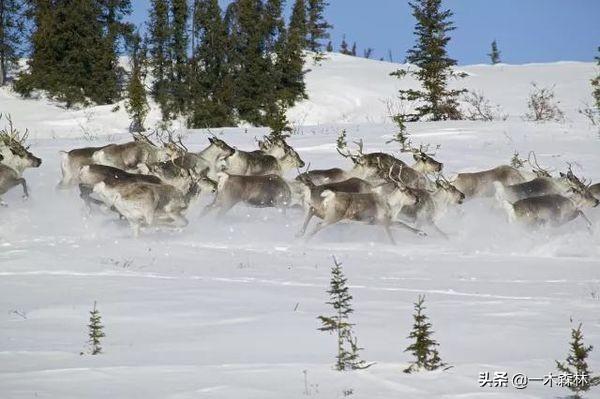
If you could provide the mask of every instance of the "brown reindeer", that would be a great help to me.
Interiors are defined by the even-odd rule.
[[[202,217],[215,209],[219,210],[218,214],[219,218],[229,211],[232,207],[241,202],[254,207],[273,207],[280,208],[284,210],[290,205],[291,199],[291,192],[287,183],[278,175],[273,174],[269,175],[248,176],[244,175],[232,175],[226,172],[220,172],[218,175],[217,188],[217,194],[213,202],[205,207],[202,213]]]

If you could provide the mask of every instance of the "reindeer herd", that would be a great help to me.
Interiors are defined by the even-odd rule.
[[[61,152],[61,166],[62,178],[57,187],[63,189],[77,187],[87,209],[101,207],[128,221],[135,237],[139,235],[142,228],[160,226],[181,228],[189,224],[185,215],[191,203],[202,195],[214,197],[200,215],[205,216],[214,211],[221,217],[239,202],[251,207],[277,207],[285,214],[288,209],[301,207],[306,215],[297,236],[305,236],[312,218],[320,219],[306,237],[312,237],[326,227],[344,220],[381,225],[391,243],[395,243],[391,228],[400,228],[422,236],[427,235],[424,230],[429,228],[444,237],[448,237],[436,224],[448,209],[476,197],[494,197],[507,212],[510,221],[517,221],[536,227],[544,225],[559,226],[581,216],[591,230],[592,224],[582,210],[600,204],[600,184],[590,185],[575,175],[571,168],[555,177],[530,161],[531,171],[506,165],[474,173],[460,173],[452,181],[442,177],[443,164],[433,158],[425,147],[415,148],[405,143],[401,152],[411,154],[414,162],[410,165],[397,157],[383,152],[364,153],[362,140],[356,143],[357,151],[338,146],[338,154],[351,160],[354,166],[350,171],[338,168],[300,171],[306,165],[298,154],[282,137],[266,137],[258,142],[259,149],[248,151],[238,150],[216,136],[208,137],[209,145],[200,152],[189,151],[180,138],[176,140],[170,135],[155,144],[148,135],[134,134],[134,139],[127,143],[75,149]],[[25,168],[40,166],[42,161],[29,152],[25,135],[21,135],[11,128],[0,132],[0,196],[16,185],[22,185],[24,196],[28,196],[27,184],[22,175]],[[292,181],[285,178],[286,172],[297,170],[298,174]]]

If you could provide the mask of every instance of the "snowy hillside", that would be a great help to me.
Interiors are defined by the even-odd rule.
[[[76,191],[55,191],[60,176],[58,151],[127,139],[128,118],[123,108],[113,113],[110,106],[68,111],[44,100],[22,100],[6,89],[0,90],[0,112],[10,112],[17,127],[31,130],[32,151],[43,159],[42,167],[25,171],[32,196],[23,202],[19,188],[2,196],[9,206],[0,210],[0,396],[6,398],[274,398],[341,398],[350,394],[350,398],[543,398],[568,396],[567,389],[531,381],[526,389],[479,387],[479,372],[523,373],[534,379],[556,371],[554,361],[566,358],[571,325],[582,321],[586,343],[596,345],[589,365],[600,372],[600,208],[585,210],[597,227],[590,235],[580,219],[559,228],[530,231],[507,223],[505,213],[490,199],[473,200],[449,212],[439,223],[450,237],[447,241],[433,232],[422,238],[395,229],[397,246],[389,245],[379,227],[350,223],[332,226],[308,242],[295,237],[304,215],[293,209],[285,216],[275,210],[236,207],[222,220],[198,217],[208,197],[192,205],[188,214],[190,225],[183,230],[148,230],[134,240],[126,224],[99,210],[88,216]],[[600,182],[600,136],[576,110],[591,100],[589,82],[597,67],[590,63],[564,62],[551,64],[472,66],[458,68],[470,75],[462,81],[467,88],[478,90],[509,114],[508,121],[413,123],[407,127],[415,142],[441,146],[436,155],[449,178],[461,171],[482,169],[508,162],[516,149],[523,155],[534,149],[542,166],[563,171],[569,161],[581,176]],[[335,152],[335,140],[341,128],[347,129],[349,140],[363,138],[366,152],[379,149],[398,154],[397,147],[386,143],[396,129],[386,121],[386,100],[394,98],[399,87],[414,84],[409,78],[401,81],[388,75],[399,65],[334,54],[306,76],[310,99],[289,111],[297,132],[289,141],[312,168],[351,166]],[[333,370],[336,338],[318,330],[317,316],[332,312],[326,303],[333,254],[342,262],[354,298],[352,319],[364,360],[377,362],[368,370],[340,373]],[[414,300],[423,293],[442,359],[453,367],[448,370],[410,374],[401,372],[411,359],[407,352]],[[532,80],[543,86],[555,85],[555,95],[567,117],[566,122],[538,124],[521,120]],[[105,326],[104,355],[80,355],[86,348],[88,318],[96,300]],[[232,128],[214,131],[230,143],[244,149],[255,149],[254,139],[267,130]],[[194,152],[207,145],[206,132],[188,132],[184,142]],[[600,397],[598,389],[586,397]]]

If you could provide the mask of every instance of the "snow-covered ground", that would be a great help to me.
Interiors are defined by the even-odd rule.
[[[26,171],[32,197],[24,203],[17,188],[3,196],[10,207],[0,209],[0,398],[341,398],[345,394],[358,398],[542,398],[567,396],[567,390],[532,381],[527,389],[478,387],[479,372],[523,373],[535,378],[556,371],[554,361],[566,358],[571,326],[583,321],[586,342],[600,348],[600,227],[590,236],[580,219],[558,229],[533,232],[507,224],[504,213],[489,200],[474,200],[449,213],[439,224],[451,237],[447,241],[434,234],[424,238],[394,230],[398,246],[388,245],[384,234],[375,226],[343,224],[326,229],[309,242],[294,238],[304,215],[293,210],[285,217],[275,210],[236,207],[222,220],[197,217],[207,197],[189,209],[190,226],[180,231],[148,230],[135,240],[126,225],[99,211],[87,217],[76,192],[54,190],[59,177],[58,151],[126,139],[127,115],[110,106],[66,111],[45,100],[22,100],[5,89],[0,92],[0,112],[10,112],[17,127],[31,130],[32,151],[44,159],[41,168]],[[471,122],[415,123],[408,126],[414,142],[441,145],[435,157],[444,162],[447,177],[461,171],[482,169],[508,162],[515,149],[523,154],[535,149],[540,164],[560,170],[573,161],[575,172],[595,181],[600,180],[600,136],[576,110],[590,100],[589,80],[597,68],[592,64],[566,62],[551,64],[460,67],[471,76],[462,81],[467,88],[479,90],[511,116],[504,122]],[[346,129],[350,139],[364,138],[365,150],[397,151],[393,144],[386,144],[395,128],[386,122],[386,103],[404,83],[387,75],[399,65],[335,55],[308,73],[309,100],[289,111],[298,132],[289,140],[311,167],[351,166],[334,151],[338,131]],[[317,316],[330,314],[327,293],[333,254],[342,261],[353,297],[355,330],[365,360],[377,363],[367,370],[341,373],[334,371],[335,338],[319,331]],[[453,366],[450,370],[407,375],[401,372],[411,359],[407,352],[413,302],[423,293],[443,360]],[[537,124],[521,121],[532,80],[543,86],[553,85],[568,119],[562,123]],[[104,355],[80,355],[86,348],[88,313],[96,300],[105,326]],[[253,148],[265,129],[229,129],[213,131],[241,148]],[[187,132],[187,146],[197,151],[206,145],[206,132]],[[598,349],[591,355],[591,369],[600,370]],[[600,208],[585,211],[600,225]],[[600,391],[592,391],[587,397],[600,397]]]

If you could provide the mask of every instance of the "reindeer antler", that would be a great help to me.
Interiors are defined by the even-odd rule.
[[[542,176],[547,177],[551,177],[551,175],[549,171],[545,169],[540,166],[537,160],[537,157],[534,151],[530,151],[528,155],[528,157],[527,161],[532,168],[535,174],[539,176],[540,177]],[[532,157],[533,157],[534,161],[534,163],[530,162]]]

